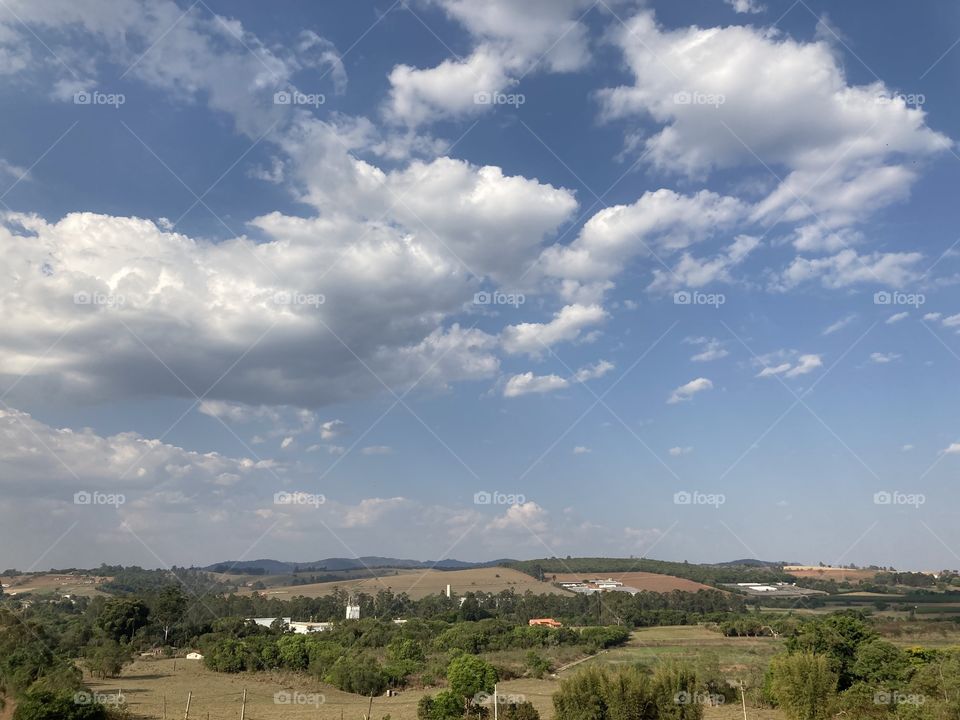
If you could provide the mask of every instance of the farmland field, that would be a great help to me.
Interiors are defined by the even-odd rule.
[[[454,593],[462,595],[468,592],[498,592],[511,589],[520,594],[528,590],[542,594],[571,594],[514,569],[491,567],[449,571],[431,570],[396,570],[378,577],[299,585],[278,586],[259,591],[269,597],[290,598],[298,595],[317,597],[329,594],[338,588],[350,592],[364,592],[372,594],[388,588],[395,593],[405,592],[415,599],[443,592],[449,583]]]
[[[717,589],[691,580],[673,576],[647,572],[625,572],[623,573],[599,573],[595,575],[588,573],[564,573],[555,575],[558,582],[576,582],[584,579],[609,578],[620,581],[626,586],[642,590],[657,592],[669,592],[675,590],[690,592],[701,590]]]
[[[98,583],[112,579],[81,575],[63,575],[48,573],[49,574],[25,575],[2,578],[4,594],[17,595],[29,593],[46,594],[64,594],[90,596],[107,595],[98,589]]]
[[[788,565],[783,568],[785,572],[800,578],[813,578],[817,579],[856,582],[872,580],[878,574],[876,570],[853,569],[838,567],[828,567],[797,565]]]

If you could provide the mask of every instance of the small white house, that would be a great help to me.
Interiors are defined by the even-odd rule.
[[[186,659],[191,660],[202,660],[204,656],[200,652],[192,651],[186,654]]]

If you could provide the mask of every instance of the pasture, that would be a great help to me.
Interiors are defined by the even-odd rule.
[[[65,594],[92,597],[106,594],[97,588],[102,583],[112,578],[86,575],[42,573],[2,578],[4,594],[13,596],[31,593],[38,594],[54,594],[61,595]]]
[[[120,691],[134,718],[141,720],[162,720],[165,700],[167,719],[183,717],[188,692],[192,691],[190,719],[231,720],[238,718],[243,690],[247,691],[246,720],[314,719],[324,720],[359,719],[366,713],[369,699],[343,692],[299,674],[279,672],[224,674],[207,670],[200,661],[164,659],[141,659],[124,669],[121,677],[104,681],[86,679],[92,690],[110,697]],[[552,697],[562,678],[592,663],[614,665],[640,662],[651,666],[668,658],[683,658],[695,663],[714,655],[722,672],[732,678],[744,676],[749,670],[764,666],[780,647],[780,641],[769,638],[726,638],[704,627],[660,627],[635,631],[627,646],[600,653],[553,676],[542,679],[522,678],[500,682],[499,693],[528,700],[536,705],[544,720],[552,718]],[[393,697],[376,697],[373,701],[372,719],[379,720],[389,714],[392,720],[416,720],[417,702],[425,694],[436,690],[408,689]],[[744,717],[740,706],[705,708],[705,720],[731,720]],[[748,708],[747,717],[753,720],[782,720],[782,715],[773,711]],[[484,657],[497,665],[509,659],[492,654]],[[572,656],[554,658],[559,662],[569,661]]]
[[[873,580],[878,572],[874,570],[858,569],[850,569],[839,567],[825,567],[805,565],[785,565],[783,571],[800,578],[811,578],[841,582],[846,581],[854,583]]]
[[[520,595],[528,591],[540,594],[572,594],[545,582],[540,582],[530,576],[513,569],[496,567],[446,571],[436,570],[390,570],[382,576],[310,584],[269,587],[259,592],[267,597],[287,599],[300,595],[307,597],[318,597],[330,594],[338,589],[354,593],[362,592],[374,595],[381,590],[389,589],[396,594],[405,593],[415,599],[444,592],[448,583],[455,594],[462,595],[468,592],[479,592],[496,593],[506,590],[513,590]]]

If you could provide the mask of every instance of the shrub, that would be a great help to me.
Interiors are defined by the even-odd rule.
[[[80,704],[75,701],[73,695],[66,693],[56,693],[43,691],[27,693],[19,702],[13,716],[13,720],[107,720],[108,715],[104,706],[97,704]]]
[[[831,671],[826,657],[811,653],[802,652],[773,658],[770,668],[770,685],[772,694],[790,720],[823,720],[829,716],[837,685],[837,675]]]
[[[344,655],[335,662],[326,677],[326,681],[343,691],[367,696],[382,694],[388,685],[388,678],[375,658],[361,653]]]

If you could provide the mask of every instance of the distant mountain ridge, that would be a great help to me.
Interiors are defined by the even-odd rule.
[[[751,558],[715,563],[711,564],[716,567],[742,566],[747,567],[763,567],[778,568],[787,565],[794,565],[799,563],[786,562],[784,561],[765,561]]]

